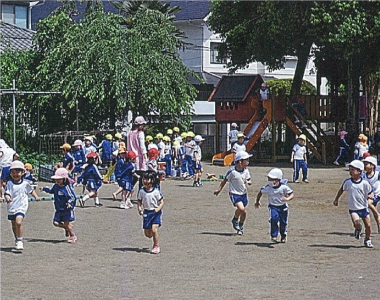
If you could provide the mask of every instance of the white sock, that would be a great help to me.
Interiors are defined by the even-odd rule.
[[[88,195],[85,195],[82,200],[84,202],[90,198]]]
[[[99,198],[97,197],[95,197],[95,204],[99,204]]]

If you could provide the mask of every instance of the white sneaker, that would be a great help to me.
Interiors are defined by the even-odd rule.
[[[127,200],[126,202],[126,206],[129,208],[133,208],[134,206],[132,202],[130,201],[132,200]]]
[[[333,164],[339,166],[339,162],[335,161],[334,160]]]
[[[16,241],[15,245],[15,249],[18,250],[23,250],[24,249],[23,245],[23,241]]]
[[[126,204],[125,202],[121,202],[120,207],[121,209],[125,209],[129,208]]]

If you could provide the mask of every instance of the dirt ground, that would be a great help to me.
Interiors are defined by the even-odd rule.
[[[52,220],[54,210],[52,201],[30,202],[29,210],[24,221],[24,251],[20,253],[13,251],[14,243],[10,223],[7,219],[6,204],[1,203],[1,299],[137,299],[341,299],[379,299],[378,275],[379,271],[380,240],[374,220],[372,220],[372,239],[375,249],[363,248],[363,235],[359,241],[354,238],[344,194],[338,208],[331,205],[342,182],[348,175],[347,168],[331,166],[309,166],[309,183],[289,184],[294,190],[295,198],[290,204],[288,239],[286,244],[275,244],[270,241],[266,198],[262,198],[262,207],[256,210],[253,204],[260,187],[266,183],[266,174],[274,166],[261,164],[250,166],[253,183],[249,188],[248,216],[243,236],[237,236],[232,228],[231,221],[234,210],[228,198],[228,186],[217,197],[212,194],[220,182],[204,181],[202,187],[192,187],[192,181],[170,179],[162,182],[162,189],[165,199],[163,225],[160,229],[161,254],[155,255],[148,253],[153,243],[143,235],[141,218],[136,209],[121,210],[110,195],[118,186],[111,184],[104,185],[100,191],[103,207],[95,208],[91,199],[87,203],[87,207],[75,209],[76,217],[75,230],[79,240],[74,244],[67,243],[62,229],[53,227]],[[226,172],[227,168],[204,163],[205,172],[215,173],[218,177]],[[291,165],[285,163],[281,166],[287,179],[292,177]],[[76,187],[76,192],[81,193],[81,188]]]

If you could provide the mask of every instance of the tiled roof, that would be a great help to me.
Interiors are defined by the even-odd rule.
[[[34,35],[34,31],[4,22],[0,21],[0,52],[4,52],[5,50],[9,48],[13,50],[20,50],[27,49],[31,48],[32,44],[32,40]]]
[[[244,102],[250,91],[258,89],[263,81],[262,77],[259,75],[230,75],[226,76],[223,76],[219,83],[215,89],[209,101],[214,101],[218,102],[221,101]]]
[[[176,15],[176,20],[190,20],[201,19],[205,18],[208,14],[212,4],[210,0],[203,0],[181,1],[168,1],[166,0],[162,2],[166,2],[170,3],[172,7],[174,6],[178,6],[182,9]],[[58,7],[62,6],[62,2],[52,1],[46,1],[42,5],[42,2],[32,7],[31,12],[31,18],[32,28],[36,30],[36,25],[38,21],[45,18],[53,11]],[[105,11],[110,12],[117,13],[117,11],[112,4],[107,1],[103,1]],[[82,16],[86,6],[86,4],[77,3],[77,6],[80,12],[78,18]]]

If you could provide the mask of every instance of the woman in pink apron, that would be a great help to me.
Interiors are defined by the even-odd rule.
[[[127,136],[127,151],[133,151],[137,155],[135,165],[136,174],[140,175],[146,170],[147,166],[147,150],[145,145],[145,141],[144,126],[146,123],[145,119],[141,116],[135,117],[134,125],[132,129]]]

